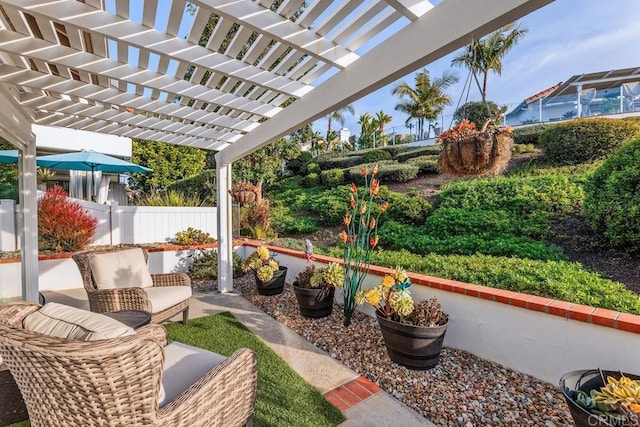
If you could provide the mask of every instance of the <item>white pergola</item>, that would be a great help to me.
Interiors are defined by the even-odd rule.
[[[480,37],[553,1],[549,0],[441,0],[435,6],[424,0],[145,0],[0,0],[0,134],[20,149],[20,191],[24,229],[22,240],[23,299],[36,301],[38,293],[35,140],[31,127],[32,123],[85,130],[201,148],[216,151],[218,192],[219,291],[232,291],[231,242],[231,163],[275,140],[434,61]],[[215,27],[207,32],[207,25],[212,15],[216,16]]]

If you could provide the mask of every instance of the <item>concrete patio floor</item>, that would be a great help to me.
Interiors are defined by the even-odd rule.
[[[315,346],[256,307],[238,294],[202,293],[195,293],[190,308],[190,318],[194,318],[229,311],[262,340],[308,382],[318,389],[333,404],[345,414],[346,420],[341,426],[374,426],[378,427],[393,426],[434,426],[428,420],[383,391],[372,382],[346,367]],[[51,301],[88,309],[88,303],[84,289],[72,289],[64,291],[43,293],[47,302]],[[181,314],[171,320],[181,321]]]

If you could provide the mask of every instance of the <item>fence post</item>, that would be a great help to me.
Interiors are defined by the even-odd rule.
[[[112,245],[116,245],[121,243],[120,217],[120,212],[119,205],[117,201],[111,201],[110,206],[110,236]]]
[[[16,238],[17,237],[15,223],[15,201],[8,199],[6,200],[0,200],[0,251],[17,251]]]

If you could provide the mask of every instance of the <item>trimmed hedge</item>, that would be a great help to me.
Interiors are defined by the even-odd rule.
[[[540,213],[533,214],[526,218],[505,210],[471,210],[441,207],[433,212],[424,223],[429,235],[440,238],[444,238],[454,235],[473,235],[488,238],[511,235],[520,236],[539,237],[547,235],[550,229],[547,215]]]
[[[557,214],[578,212],[581,208],[584,197],[584,192],[581,182],[585,177],[581,175],[569,176],[557,174],[548,174],[533,176],[487,178],[477,179],[470,181],[459,181],[443,185],[443,191],[437,195],[441,207],[466,209],[471,210],[504,210],[515,214],[528,216],[534,214]]]
[[[330,189],[338,186],[344,184],[344,173],[342,169],[329,169],[331,170],[322,171],[320,175],[321,183],[325,188]]]
[[[554,125],[547,125],[542,124],[538,125],[534,125],[522,127],[515,128],[513,132],[514,144],[529,144],[538,145],[539,141],[540,134],[544,131],[552,127]]]
[[[441,145],[430,145],[432,146],[418,147],[419,148],[408,149],[397,154],[395,158],[399,163],[403,163],[410,159],[422,156],[435,155],[439,155],[441,151]]]
[[[566,165],[589,162],[605,158],[626,141],[640,135],[640,124],[634,121],[600,118],[580,119],[558,124],[544,131],[539,138],[540,145],[543,149],[549,161],[555,164]]]
[[[435,155],[430,155],[428,156],[422,156],[410,159],[406,161],[406,164],[411,165],[417,166],[419,169],[419,174],[438,174],[437,162],[439,156]]]
[[[309,188],[317,186],[320,184],[320,177],[317,173],[313,172],[311,173],[310,173],[303,179],[302,183],[305,187]]]
[[[483,255],[473,255],[469,256],[432,254],[424,256],[413,254],[405,250],[399,251],[376,250],[372,253],[371,264],[393,268],[399,267],[410,271],[448,279],[551,298],[560,300],[634,314],[640,314],[640,296],[627,289],[622,284],[602,278],[599,274],[586,271],[580,264],[561,261],[544,261]],[[328,255],[341,258],[344,250],[340,247],[334,247],[327,251]]]
[[[418,196],[408,196],[398,193],[390,193],[387,195],[381,195],[381,197],[389,202],[389,207],[387,211],[381,215],[380,219],[381,223],[391,220],[404,224],[419,226],[424,224],[427,217],[433,210],[432,205],[426,200]]]
[[[344,169],[358,165],[362,163],[367,163],[363,160],[363,156],[342,156],[344,157],[339,157],[322,159],[318,159],[318,163],[319,167],[323,170],[335,169],[336,168]]]
[[[361,157],[363,163],[373,163],[392,159],[392,155],[387,151],[379,149],[374,150],[364,153]]]
[[[320,166],[316,163],[309,163],[307,166],[307,173],[310,174],[320,174],[321,170]]]
[[[514,144],[512,148],[512,153],[517,155],[520,154],[535,152],[535,148],[533,144]]]
[[[302,151],[298,157],[294,159],[287,161],[287,169],[296,175],[307,175],[307,165],[311,162],[313,157],[311,152],[307,151]]]
[[[590,224],[596,231],[601,232],[614,247],[626,248],[631,252],[640,253],[640,139],[636,139],[625,145],[609,157],[591,177],[585,186],[584,214]]]
[[[387,163],[385,162],[378,162],[379,167],[378,174],[379,180],[384,183],[393,182],[406,182],[417,178],[419,168],[414,165],[391,163]],[[373,165],[371,163],[348,169],[345,176],[348,182],[353,182],[360,185],[364,183],[364,179],[360,172],[360,167],[366,167],[370,169]]]

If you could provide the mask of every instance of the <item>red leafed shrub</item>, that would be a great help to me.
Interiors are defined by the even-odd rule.
[[[40,250],[48,250],[72,252],[80,251],[92,242],[98,222],[96,218],[89,214],[80,204],[69,199],[63,188],[59,186],[54,186],[46,191],[44,195],[38,200],[38,237]]]

